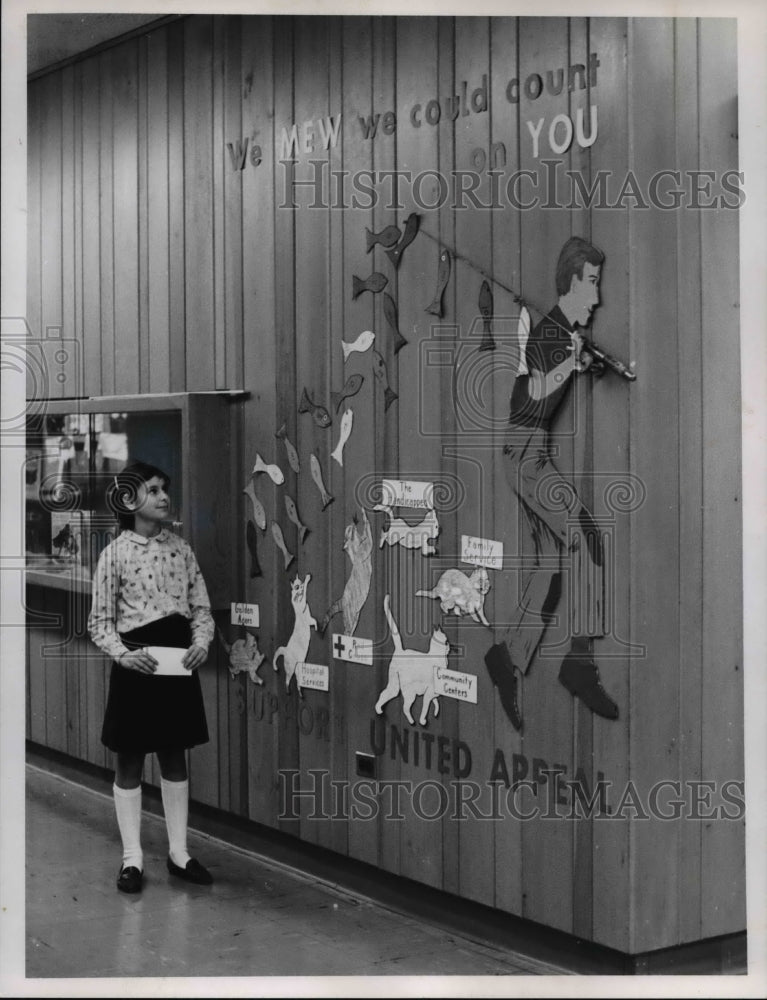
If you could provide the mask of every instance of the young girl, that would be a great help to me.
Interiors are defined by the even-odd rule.
[[[115,476],[109,504],[116,511],[122,532],[102,551],[93,580],[93,598],[88,627],[93,642],[113,660],[101,740],[116,756],[114,802],[124,852],[116,888],[125,893],[139,893],[143,884],[143,857],[140,838],[141,810],[141,781],[145,754],[156,752],[161,770],[161,791],[169,842],[168,870],[172,875],[197,884],[212,884],[211,874],[187,853],[188,786],[185,749],[207,742],[209,738],[199,678],[195,670],[204,662],[215,630],[207,590],[192,548],[181,538],[161,525],[169,517],[168,476],[156,467],[136,461]],[[184,648],[182,663],[192,676],[157,675],[158,662],[147,650],[148,645]]]

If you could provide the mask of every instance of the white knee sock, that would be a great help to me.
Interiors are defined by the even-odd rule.
[[[169,853],[172,861],[181,868],[185,868],[190,856],[187,850],[188,796],[188,779],[183,781],[171,781],[161,778],[161,791],[169,843]]]
[[[140,836],[142,804],[141,800],[142,790],[140,785],[133,789],[123,789],[113,783],[113,794],[118,825],[122,841],[123,851],[123,867],[134,866],[143,872],[143,855]]]

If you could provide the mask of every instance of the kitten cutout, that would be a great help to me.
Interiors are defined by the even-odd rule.
[[[426,556],[435,554],[436,550],[435,545],[440,529],[436,512],[433,508],[428,510],[423,520],[417,524],[411,525],[401,518],[394,516],[392,509],[388,504],[376,504],[373,509],[385,512],[389,519],[389,524],[381,533],[379,544],[380,549],[385,543],[389,545],[399,544],[408,549],[421,549],[422,555]]]
[[[352,523],[345,528],[344,550],[352,562],[352,569],[342,595],[327,611],[319,627],[319,631],[323,635],[332,618],[339,613],[343,613],[344,631],[346,635],[353,635],[356,629],[361,611],[368,596],[372,574],[372,554],[373,544],[371,528],[366,513],[363,508],[361,529],[355,513]]]
[[[442,612],[458,616],[469,615],[476,621],[490,628],[491,626],[484,614],[484,599],[490,588],[489,576],[485,568],[479,566],[469,577],[459,569],[448,569],[441,576],[432,590],[418,590],[415,596],[439,599]]]
[[[380,694],[375,706],[376,715],[382,714],[383,706],[398,695],[402,696],[403,713],[411,725],[415,723],[411,710],[416,697],[422,696],[420,724],[426,727],[430,705],[434,704],[434,717],[439,714],[439,704],[435,689],[436,668],[447,668],[449,643],[441,628],[436,628],[431,635],[429,649],[425,651],[404,649],[398,628],[390,610],[390,599],[388,593],[384,599],[384,611],[390,627],[395,649],[389,665],[388,682]]]
[[[219,628],[218,635],[223,646],[229,657],[229,672],[234,679],[239,672],[247,672],[251,681],[259,685],[264,685],[264,680],[258,676],[257,671],[265,659],[264,654],[260,652],[256,637],[249,633],[243,638],[239,638],[229,645],[222,632]]]
[[[278,648],[275,652],[273,658],[274,671],[278,671],[278,659],[282,658],[285,671],[285,688],[289,690],[291,680],[296,673],[298,664],[306,661],[310,639],[310,631],[312,627],[317,628],[317,622],[312,616],[307,603],[307,590],[311,575],[307,574],[303,582],[297,575],[291,584],[291,603],[293,607],[295,616],[294,629],[287,644]],[[299,694],[303,697],[298,675],[296,681]]]

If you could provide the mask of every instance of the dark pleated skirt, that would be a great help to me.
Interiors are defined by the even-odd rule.
[[[107,703],[101,738],[106,747],[116,753],[146,753],[191,747],[208,742],[209,737],[198,670],[189,677],[148,675],[124,667],[112,662]],[[152,645],[186,648],[191,645],[190,621],[181,615],[171,615],[120,635],[127,648]]]

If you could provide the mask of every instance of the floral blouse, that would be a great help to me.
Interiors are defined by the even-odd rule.
[[[188,543],[175,533],[164,529],[150,539],[125,529],[101,554],[93,579],[93,596],[88,628],[91,638],[98,648],[115,660],[128,651],[120,639],[120,634],[177,612],[191,620],[192,643],[207,650],[214,634],[214,626],[207,589],[194,553]]]

